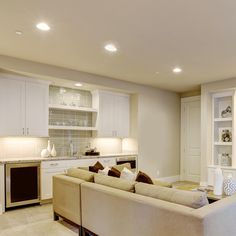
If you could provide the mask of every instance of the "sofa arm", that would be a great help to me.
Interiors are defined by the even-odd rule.
[[[194,214],[198,217],[202,219],[204,230],[204,236],[212,235],[217,236],[227,235],[228,236],[235,236],[236,234],[236,226],[235,222],[236,214],[236,195],[233,195],[235,196],[228,197],[198,209],[194,211]]]
[[[54,213],[55,213],[69,220],[78,225],[81,225],[81,202],[80,198],[81,192],[80,184],[86,181],[84,181],[80,179],[63,175],[55,175],[57,176],[53,176],[53,207]]]

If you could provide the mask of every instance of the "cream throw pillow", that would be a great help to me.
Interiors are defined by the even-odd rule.
[[[108,175],[108,173],[111,168],[109,168],[108,166],[106,167],[102,170],[98,170],[98,173],[104,175]]]
[[[124,167],[122,171],[121,172],[120,178],[123,179],[130,181],[135,181],[136,177],[136,174],[131,171],[125,167]]]

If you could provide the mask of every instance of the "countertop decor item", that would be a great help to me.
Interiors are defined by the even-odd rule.
[[[222,195],[223,191],[223,174],[221,169],[220,166],[217,166],[215,170],[214,177],[214,191],[213,191],[215,195]]]
[[[236,191],[236,180],[234,180],[232,174],[229,174],[224,180],[223,189],[224,187],[224,193],[228,196],[229,196],[233,195]]]
[[[51,155],[52,157],[56,157],[57,154],[54,143],[53,146],[53,147],[51,151]]]
[[[42,158],[46,158],[49,157],[50,154],[47,149],[43,149],[41,152],[41,156]]]
[[[47,149],[49,153],[50,156],[52,150],[51,148],[51,145],[50,140],[48,140],[48,144]]]

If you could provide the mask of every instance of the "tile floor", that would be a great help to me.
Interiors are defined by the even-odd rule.
[[[9,211],[0,216],[0,236],[73,236],[78,235],[78,229],[70,225],[63,221],[53,221],[52,206],[51,204],[47,204],[47,205],[28,207],[20,209]]]

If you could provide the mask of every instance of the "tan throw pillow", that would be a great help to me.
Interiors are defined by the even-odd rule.
[[[112,167],[108,172],[108,176],[110,176],[118,178],[120,177],[121,173],[120,171]]]
[[[67,175],[68,176],[81,179],[86,181],[89,182],[93,182],[94,180],[94,173],[90,172],[89,171],[76,168],[70,168],[69,170],[68,168]]]
[[[156,179],[152,179],[154,185],[165,187],[172,188],[172,184],[168,182],[161,181]]]
[[[94,177],[94,182],[98,184],[104,185],[110,187],[122,190],[130,192],[134,192],[134,190],[135,182],[133,182],[122,179],[109,176],[107,176],[99,174],[95,174]]]
[[[138,194],[158,199],[178,204],[190,207],[196,209],[206,205],[209,204],[206,193],[202,192],[197,192],[181,190],[153,185],[146,184],[142,183],[137,183],[135,186],[135,192]]]
[[[123,163],[125,164],[115,165],[112,167],[114,168],[121,172],[125,167],[129,169],[131,169],[131,167],[130,163]]]
[[[137,177],[136,176],[136,181],[139,182],[150,184],[153,184],[153,181],[152,180],[146,173],[139,171]]]
[[[102,164],[98,161],[97,161],[94,166],[89,166],[89,171],[93,172],[98,173],[98,170],[103,170],[104,168]]]

